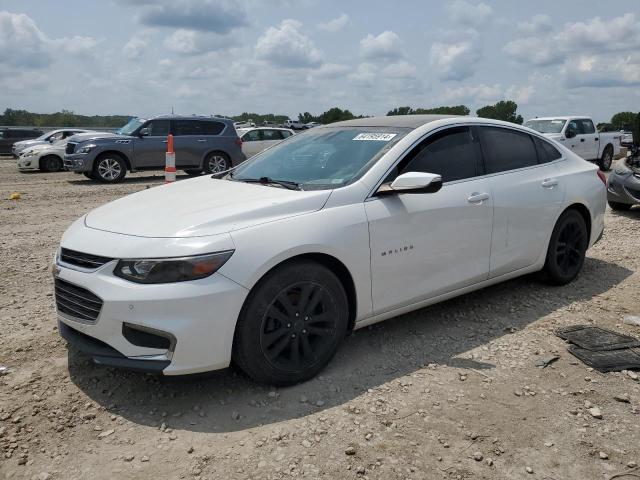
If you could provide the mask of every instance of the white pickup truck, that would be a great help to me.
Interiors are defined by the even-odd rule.
[[[620,140],[622,135],[618,132],[598,132],[592,119],[588,117],[574,116],[561,116],[557,117],[542,117],[529,120],[524,125],[537,131],[567,147],[586,160],[596,162],[602,171],[606,171],[610,169],[614,157],[620,153]]]

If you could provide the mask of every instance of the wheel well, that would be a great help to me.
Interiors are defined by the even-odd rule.
[[[330,255],[319,253],[308,253],[291,257],[276,265],[263,275],[263,278],[274,269],[291,262],[302,260],[311,260],[324,266],[333,272],[338,278],[343,286],[347,295],[349,310],[349,319],[348,332],[352,331],[355,324],[355,320],[357,311],[357,299],[354,281],[348,269],[341,261]]]
[[[129,159],[126,155],[121,152],[113,150],[109,150],[99,154],[96,158],[97,161],[97,159],[109,154],[118,156],[119,157],[123,159],[126,165],[127,169],[127,170],[131,171],[132,169],[131,164]]]
[[[590,243],[591,229],[591,216],[589,211],[587,207],[579,203],[575,203],[566,208],[562,213],[564,213],[569,210],[576,210],[580,213],[584,220],[587,227],[587,234]]]
[[[614,151],[613,150],[613,145],[609,143],[609,144],[606,145],[603,151],[604,152],[608,150]]]
[[[54,157],[58,158],[62,163],[63,161],[63,160],[60,156],[53,154],[47,154],[39,159],[39,168],[42,168],[43,164],[43,163],[46,159],[50,157]]]

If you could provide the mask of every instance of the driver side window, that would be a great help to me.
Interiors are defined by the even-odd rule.
[[[395,170],[385,181],[392,181],[397,175],[408,172],[420,172],[437,174],[441,175],[443,183],[475,177],[481,174],[479,146],[470,127],[455,127],[444,130],[431,135],[418,145],[400,163]]]

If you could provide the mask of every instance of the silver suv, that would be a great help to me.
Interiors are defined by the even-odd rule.
[[[164,168],[168,134],[172,133],[174,137],[174,149],[176,153],[176,168],[181,169],[191,175],[203,173],[220,173],[246,160],[241,148],[242,143],[231,120],[213,117],[165,115],[148,119],[134,118],[112,135],[81,134],[71,137],[67,144],[64,160],[64,164],[67,169],[84,175],[89,178],[108,183],[115,183],[123,180],[127,171],[155,170]]]

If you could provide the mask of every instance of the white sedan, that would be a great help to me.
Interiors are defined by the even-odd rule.
[[[18,170],[22,172],[38,170],[48,172],[56,172],[62,170],[64,166],[63,161],[67,142],[70,137],[52,143],[38,144],[29,147],[21,151],[18,156],[17,162]]]
[[[262,151],[295,134],[292,130],[283,128],[265,127],[258,127],[256,128],[238,128],[237,132],[242,141],[242,150],[246,157],[249,158]]]
[[[99,363],[174,376],[224,368],[233,361],[255,380],[277,386],[310,379],[326,366],[349,331],[528,273],[542,271],[550,282],[562,285],[575,279],[583,265],[586,250],[603,234],[606,197],[603,174],[569,150],[524,127],[495,120],[427,115],[365,118],[318,127],[271,148],[240,165],[221,179],[204,176],[142,191],[97,208],[73,223],[64,235],[54,264],[55,292],[60,334]]]

